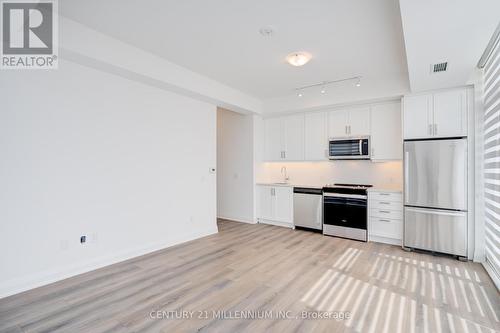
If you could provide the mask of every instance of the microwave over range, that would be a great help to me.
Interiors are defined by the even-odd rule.
[[[334,160],[364,159],[369,160],[370,158],[370,136],[363,136],[361,137],[353,137],[331,138],[329,139],[328,150],[328,155],[329,159]]]

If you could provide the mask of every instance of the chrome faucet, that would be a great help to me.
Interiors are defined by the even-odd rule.
[[[286,183],[288,182],[289,178],[287,174],[287,171],[286,166],[284,166],[282,167],[280,172],[283,177],[283,182]]]

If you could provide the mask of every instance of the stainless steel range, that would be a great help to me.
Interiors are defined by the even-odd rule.
[[[335,184],[323,186],[323,234],[328,235],[358,240],[367,241],[367,189],[373,185],[349,184]]]

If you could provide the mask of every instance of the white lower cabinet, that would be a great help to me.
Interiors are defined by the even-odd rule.
[[[378,242],[396,245],[402,245],[403,227],[403,211],[402,192],[377,191],[370,191],[368,195],[368,234],[369,241],[373,241]]]
[[[257,194],[258,198],[257,217],[259,223],[264,223],[287,227],[293,227],[293,187],[287,186],[257,185]]]

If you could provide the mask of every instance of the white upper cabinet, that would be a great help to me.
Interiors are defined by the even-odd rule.
[[[345,110],[340,110],[330,111],[328,115],[328,135],[330,138],[335,137],[358,136],[363,136],[370,135],[370,107],[361,107]]]
[[[348,135],[348,128],[349,114],[347,110],[336,110],[328,112],[328,137],[331,138],[339,137],[343,137]]]
[[[302,114],[289,116],[265,119],[264,123],[265,129],[265,160],[270,161],[297,161],[304,160],[304,115]]]
[[[305,160],[311,161],[316,160],[326,160],[327,158],[328,137],[327,134],[327,112],[315,112],[313,113],[306,113],[304,117],[305,125],[304,127],[305,131]]]
[[[452,90],[413,96],[404,96],[404,139],[411,139],[437,137],[446,137],[463,136],[467,135],[467,118],[466,95],[466,88]]]
[[[421,95],[417,96],[410,96],[404,97],[404,138],[407,139],[424,138],[432,135],[432,95]]]
[[[371,131],[371,160],[398,160],[402,159],[402,142],[401,119],[401,104],[399,103],[394,103],[380,104],[372,106]]]
[[[365,136],[370,135],[371,131],[370,130],[370,107],[360,107],[362,108],[349,109],[349,122],[348,124],[349,136]]]
[[[304,160],[304,115],[302,114],[284,117],[283,116],[284,126],[284,160],[297,161]]]
[[[434,136],[442,137],[463,136],[467,135],[467,117],[465,100],[466,101],[466,89],[461,89],[459,90],[455,90],[444,92],[434,94]]]
[[[281,118],[272,118],[264,120],[265,132],[265,159],[269,161],[283,160],[283,149],[284,141],[283,134],[284,132],[283,127],[283,123]]]
[[[265,132],[265,161],[323,161],[328,160],[328,139],[339,137],[371,136],[372,160],[400,160],[402,152],[401,103],[396,101],[372,105],[360,106],[340,110],[309,112],[287,116],[269,118],[264,120]],[[415,104],[415,108],[420,108],[423,102],[410,96],[409,100]],[[422,127],[426,128],[430,120],[425,116]],[[415,124],[419,120],[412,120]]]

